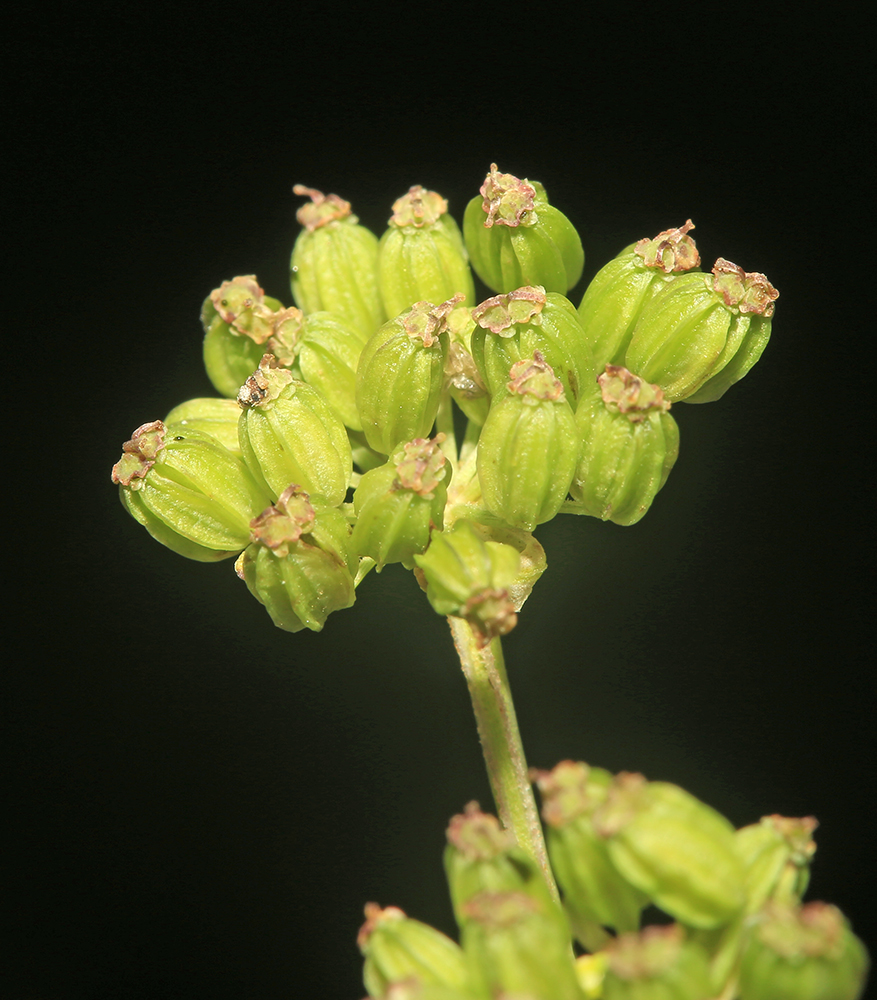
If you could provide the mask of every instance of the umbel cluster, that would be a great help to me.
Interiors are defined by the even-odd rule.
[[[292,307],[266,295],[253,275],[224,280],[203,302],[204,362],[218,396],[188,401],[134,431],[112,473],[125,507],[158,541],[188,558],[207,561],[236,557],[237,572],[280,628],[321,630],[330,612],[350,607],[368,571],[398,562],[413,572],[437,613],[464,619],[482,645],[509,631],[546,561],[533,529],[560,513],[584,514],[628,526],[643,518],[674,466],[680,441],[672,404],[716,401],[756,363],[768,341],[777,292],[765,276],[722,259],[703,271],[690,222],[628,245],[598,272],[578,306],[565,297],[583,273],[584,256],[579,235],[538,184],[499,172],[494,164],[457,227],[442,196],[416,185],[394,203],[387,230],[379,239],[359,223],[346,200],[298,186],[300,232],[291,254]],[[460,943],[392,908],[369,904],[359,938],[369,996],[396,1000],[857,1000],[864,986],[868,955],[838,909],[825,903],[804,903],[816,820],[770,816],[741,829],[675,785],[565,761],[550,772],[534,772],[560,899],[536,862],[495,819],[473,805],[449,824],[445,861]],[[494,294],[476,304],[472,270]],[[658,910],[667,922],[641,927]]]
[[[597,274],[577,306],[564,296],[581,276],[585,256],[575,227],[548,199],[543,185],[502,173],[494,165],[464,212],[462,234],[441,195],[416,185],[394,203],[387,230],[380,239],[359,223],[348,201],[297,185],[294,190],[309,200],[296,213],[302,228],[291,255],[292,307],[266,295],[254,275],[225,280],[203,303],[204,361],[218,397],[191,400],[134,431],[111,475],[128,510],[159,541],[188,558],[209,561],[236,556],[235,569],[280,628],[321,630],[329,613],[353,605],[356,588],[369,571],[397,562],[413,570],[437,613],[465,617],[485,642],[512,629],[521,605],[546,564],[533,530],[559,513],[585,514],[628,526],[643,517],[673,468],[680,440],[671,404],[717,400],[756,363],[768,340],[777,292],[766,278],[720,258],[708,273],[701,269],[690,222],[629,245]],[[472,270],[495,294],[476,304]]]
[[[770,816],[736,831],[724,817],[677,786],[565,760],[551,771],[530,772],[541,794],[550,861],[562,893],[561,902],[552,895],[531,856],[521,850],[495,817],[482,813],[475,802],[449,823],[444,861],[460,943],[395,908],[367,904],[358,942],[365,959],[364,980],[369,996],[391,1000],[734,1000],[855,1000],[861,993],[868,962],[866,951],[836,907],[818,902],[800,905],[808,880],[816,820]],[[672,921],[639,928],[645,907],[655,908]]]

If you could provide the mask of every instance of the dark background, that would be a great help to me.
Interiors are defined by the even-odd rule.
[[[743,826],[770,812],[820,819],[810,897],[840,904],[863,939],[873,941],[874,692],[868,630],[873,498],[870,473],[873,246],[864,71],[842,6],[819,26],[737,10],[609,17],[595,8],[566,25],[523,9],[475,8],[465,21],[420,8],[367,20],[353,8],[289,7],[285,13],[107,4],[58,8],[12,30],[11,141],[5,308],[8,536],[6,619],[9,754],[3,998],[312,997],[355,1000],[363,994],[355,935],[370,899],[453,931],[440,857],[446,820],[472,798],[491,802],[469,707],[445,623],[431,611],[409,574],[394,566],[363,584],[354,609],[331,617],[323,634],[278,632],[226,563],[191,564],[156,545],[123,511],[108,475],[132,429],[211,389],[200,365],[200,301],[225,278],[255,272],[266,291],[288,303],[287,258],[296,234],[294,181],[340,193],[378,234],[394,199],[418,182],[445,194],[457,219],[494,159],[503,170],[540,180],[582,233],[588,278],[627,243],[693,217],[706,266],[719,255],[766,274],[781,291],[771,344],[759,365],[718,404],[674,408],[682,433],[681,459],[646,520],[628,529],[564,516],[538,529],[550,565],[504,646],[529,762],[542,768],[569,757],[679,783]]]

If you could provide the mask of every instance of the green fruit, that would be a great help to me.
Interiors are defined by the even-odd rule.
[[[344,501],[352,470],[351,446],[343,423],[318,389],[294,378],[288,370],[277,368],[272,355],[264,355],[261,365],[242,387],[238,399],[243,410],[239,424],[239,438],[244,459],[251,470],[272,496],[278,496],[292,483],[334,507]]]
[[[507,395],[510,368],[516,361],[532,359],[535,351],[539,351],[563,385],[570,406],[575,407],[580,396],[590,385],[593,375],[593,359],[575,309],[570,301],[558,293],[546,293],[543,287],[521,287],[509,293],[495,296],[484,301],[471,312],[476,325],[471,337],[471,352],[483,380],[494,399]]]
[[[551,368],[536,351],[530,360],[516,361],[509,373],[509,394],[492,405],[479,438],[477,458],[477,468],[484,504],[490,512],[514,527],[530,531],[537,525],[554,517],[566,499],[578,457],[580,444],[573,413]]]
[[[251,524],[253,543],[242,553],[235,565],[238,576],[246,582],[249,590],[266,608],[276,626],[294,633],[306,627],[319,632],[331,612],[352,606],[355,599],[354,571],[357,563],[349,551],[350,528],[344,515],[338,509],[311,502],[309,494],[293,484]]]
[[[761,273],[746,273],[740,267],[720,258],[709,275],[690,273],[679,276],[646,304],[640,315],[625,353],[624,365],[645,380],[660,386],[670,401],[708,402],[719,398],[735,382],[744,376],[759,358],[769,338],[775,301],[779,294]]]
[[[739,1000],[857,1000],[863,993],[869,963],[868,954],[862,943],[852,932],[838,908],[824,903],[815,902],[799,908],[770,903],[761,913],[742,956],[739,985]]]
[[[357,943],[365,958],[364,971],[364,984],[371,997],[383,997],[392,984],[415,979],[419,985],[441,985],[463,990],[467,980],[465,957],[460,947],[448,937],[430,926],[408,917],[402,910],[395,907],[380,908],[377,904],[371,903],[365,906],[366,922],[359,931]]]
[[[551,292],[566,293],[580,278],[584,263],[584,253],[580,239],[571,222],[550,204],[542,184],[499,172],[493,163],[478,196],[471,200],[464,213],[463,233],[473,269],[488,287],[498,292],[509,292],[524,285],[539,285]]]
[[[593,817],[594,828],[606,841],[612,863],[628,882],[644,893],[658,906],[681,922],[694,928],[711,929],[729,923],[742,912],[745,902],[743,867],[734,848],[734,829],[724,817],[679,787],[665,782],[647,782],[642,775],[621,773],[614,780],[605,803],[596,810]]]
[[[593,390],[580,401],[576,414],[576,425],[583,445],[569,492],[578,504],[575,511],[623,525],[633,525],[642,518],[666,481],[678,455],[679,437],[677,424],[669,413],[670,405],[659,386],[649,386],[624,368],[608,365]]]
[[[460,294],[462,304],[471,307],[474,303],[474,286],[466,249],[459,228],[447,211],[447,202],[439,195],[416,185],[394,203],[389,227],[380,240],[378,259],[378,279],[385,312],[389,317],[397,316],[419,301],[444,302]]]
[[[377,280],[378,241],[376,236],[359,223],[348,202],[332,194],[325,196],[321,192],[295,184],[294,193],[311,197],[312,201],[298,210],[297,219],[304,229],[296,239],[290,262],[292,294],[299,308],[307,315],[319,311],[331,312],[365,338],[370,337],[385,318]]]
[[[113,467],[112,480],[120,485],[120,496],[124,506],[158,541],[185,557],[201,561],[214,561],[235,555],[250,542],[250,522],[270,501],[269,495],[240,459],[209,434],[179,425],[167,427],[159,420],[140,426],[124,445],[122,459]]]
[[[388,563],[401,562],[409,568],[413,565],[413,555],[422,553],[428,547],[432,530],[441,530],[447,495],[448,466],[440,445],[445,435],[440,435],[431,441],[416,439],[401,446],[387,464],[364,474],[354,494],[353,501],[357,518],[350,546],[359,557],[367,556],[374,559],[378,573]]]
[[[627,347],[638,319],[647,302],[680,274],[699,267],[700,259],[693,239],[687,235],[693,224],[689,219],[683,227],[662,232],[652,240],[646,238],[628,247],[601,269],[588,286],[578,310],[579,319],[587,342],[592,350],[595,363],[595,374],[603,370],[606,364],[622,365]]]
[[[361,354],[357,370],[356,402],[366,440],[371,448],[388,456],[404,441],[428,437],[436,417],[441,397],[448,346],[446,319],[458,302],[453,299],[439,306],[426,302],[415,303],[407,312],[383,325],[369,340]]]

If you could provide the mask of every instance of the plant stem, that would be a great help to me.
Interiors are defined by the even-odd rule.
[[[467,622],[459,617],[449,617],[448,621],[470,694],[491,788],[501,822],[514,833],[518,845],[536,861],[554,898],[560,898],[550,866],[522,745],[499,638],[494,638],[488,646],[479,646],[476,636]]]

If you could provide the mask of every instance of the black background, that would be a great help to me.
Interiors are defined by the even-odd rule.
[[[7,563],[8,846],[2,996],[27,1000],[120,997],[361,997],[356,933],[369,899],[453,931],[440,857],[446,820],[470,799],[491,802],[469,707],[445,623],[431,611],[410,576],[394,566],[365,583],[352,610],[332,616],[322,634],[278,632],[227,564],[191,564],[156,545],[122,510],[108,472],[134,427],[211,388],[200,365],[200,301],[225,278],[255,272],[268,293],[289,302],[286,264],[296,232],[294,181],[342,194],[372,230],[382,233],[392,201],[416,182],[441,191],[458,219],[490,165],[539,180],[580,230],[587,253],[585,280],[627,243],[693,217],[706,266],[719,255],[766,274],[781,291],[771,344],[756,369],[718,404],[674,408],[682,433],[681,459],[646,520],[629,529],[563,516],[539,529],[550,565],[504,646],[529,762],[542,768],[569,757],[679,783],[742,825],[770,812],[819,817],[811,897],[840,904],[862,937],[873,940],[874,685],[866,636],[870,611],[873,244],[864,68],[841,7],[818,25],[732,9],[669,15],[653,7],[613,18],[594,7],[564,23],[529,9],[485,7],[459,17],[421,8],[369,19],[353,7],[289,7],[283,13],[107,4],[59,7],[12,30],[13,98],[5,287]]]

